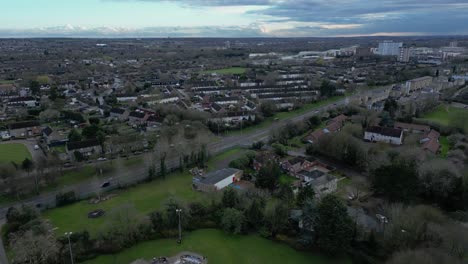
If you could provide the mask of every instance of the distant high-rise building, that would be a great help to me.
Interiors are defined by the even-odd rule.
[[[400,62],[409,62],[410,58],[410,49],[406,47],[401,47],[400,49],[399,47],[399,51],[398,60]]]
[[[231,42],[230,41],[226,41],[225,43],[225,47],[226,49],[230,49],[231,47]]]
[[[388,56],[398,56],[400,51],[399,50],[403,45],[403,43],[401,42],[386,41],[379,43],[378,49],[378,53],[379,55]]]
[[[458,42],[457,41],[453,41],[449,43],[449,47],[458,47]]]

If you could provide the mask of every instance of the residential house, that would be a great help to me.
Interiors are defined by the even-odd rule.
[[[372,142],[380,142],[389,143],[395,145],[401,145],[403,142],[403,130],[395,128],[384,127],[376,126],[371,126],[366,129],[364,137],[364,140]]]
[[[42,134],[44,139],[46,143],[50,146],[64,145],[68,140],[68,135],[69,134],[64,131],[54,130],[50,127],[48,126],[42,130]]]
[[[306,137],[303,139],[307,142],[313,144],[317,143],[320,138],[321,137],[326,134],[331,133],[335,133],[341,131],[342,127],[343,127],[345,122],[348,118],[348,117],[342,114],[340,115],[335,117],[327,122],[327,126],[325,128],[316,130]]]
[[[427,151],[433,154],[436,154],[440,152],[441,145],[439,144],[440,133],[435,130],[431,130],[425,134],[424,135],[421,139],[420,142],[422,144],[422,148],[426,151]]]
[[[7,105],[9,106],[13,106],[30,107],[34,107],[38,104],[35,98],[30,96],[25,96],[27,97],[18,97],[9,99]]]
[[[217,191],[221,190],[230,185],[236,182],[240,181],[243,174],[242,170],[231,168],[227,168],[212,172],[202,176],[194,176],[192,181],[194,189],[200,191],[206,192]]]
[[[41,135],[42,131],[40,124],[38,121],[22,121],[24,122],[19,122],[13,123],[9,125],[9,132],[11,137],[14,138],[22,138],[33,137]]]
[[[126,110],[121,108],[112,108],[110,111],[110,116],[108,116],[112,119],[117,119],[122,121],[127,119],[129,114],[130,113]]]
[[[128,123],[131,125],[144,125],[149,116],[148,114],[142,111],[137,110],[129,113],[128,118]]]
[[[395,122],[394,124],[394,128],[399,129],[400,129],[406,132],[417,133],[426,133],[430,131],[431,129],[429,126],[425,125],[415,124],[409,123]]]
[[[337,183],[338,181],[336,177],[318,169],[313,170],[309,171],[304,170],[299,173],[300,177],[302,180],[301,182],[303,187],[308,186],[313,187],[316,197],[320,197],[326,194],[334,193],[337,189]]]
[[[160,127],[162,124],[164,120],[164,118],[160,116],[156,115],[153,114],[148,117],[146,121],[148,127]]]
[[[68,142],[66,146],[66,150],[69,157],[73,159],[74,157],[74,153],[76,152],[80,152],[84,157],[88,157],[94,154],[100,153],[102,150],[101,145],[98,140],[94,139],[89,139],[91,140],[87,140],[75,142]]]

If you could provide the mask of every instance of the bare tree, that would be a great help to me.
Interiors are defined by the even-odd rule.
[[[58,260],[59,249],[52,229],[47,224],[43,224],[47,229],[45,233],[36,233],[32,230],[10,234],[10,247],[13,254],[12,259],[13,263],[26,263],[30,264],[53,263]]]

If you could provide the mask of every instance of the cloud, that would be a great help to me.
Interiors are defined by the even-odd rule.
[[[153,27],[137,28],[115,27],[85,27],[68,25],[53,27],[38,28],[22,29],[23,30],[0,29],[0,36],[6,38],[18,38],[41,37],[56,37],[107,38],[150,38],[173,37],[255,37],[264,36],[262,29],[257,25],[253,24],[248,26],[242,27],[233,26],[219,27]]]
[[[242,13],[258,17],[257,22],[261,24],[269,34],[283,36],[295,36],[295,30],[300,31],[300,34],[316,34],[333,36],[341,33],[370,35],[385,32],[396,34],[406,35],[411,32],[420,32],[431,35],[468,33],[468,27],[465,20],[468,9],[468,0],[104,0],[108,1],[134,1],[157,2],[169,2],[176,3],[189,8],[200,7],[218,7],[220,11],[222,7],[226,7],[225,11],[228,15],[231,7],[231,12]],[[287,24],[281,26],[277,25],[280,21]],[[297,27],[291,28],[294,23],[299,24]],[[249,9],[250,6],[263,7]],[[308,23],[311,25],[304,25],[299,23]]]
[[[185,8],[204,8],[204,14],[209,15],[210,13],[236,17],[243,16],[254,22],[246,26],[231,25],[227,26],[203,27],[149,27],[137,28],[115,27],[94,27],[66,26],[43,28],[34,28],[19,30],[0,29],[0,37],[25,36],[59,36],[82,37],[232,37],[253,37],[266,36],[289,37],[338,36],[369,36],[386,34],[391,35],[433,35],[468,34],[468,26],[466,22],[466,15],[468,11],[468,0],[463,0],[100,0],[104,2],[119,2],[174,3]]]

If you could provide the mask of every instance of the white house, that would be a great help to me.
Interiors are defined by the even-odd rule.
[[[230,185],[240,180],[244,171],[236,169],[230,168],[226,168],[224,169],[209,173],[203,176],[199,176],[193,177],[193,185],[194,189],[205,192],[221,190]]]
[[[401,145],[403,141],[403,130],[395,128],[382,127],[378,126],[373,126],[366,129],[364,137],[364,140],[374,142],[382,142],[397,145]]]

